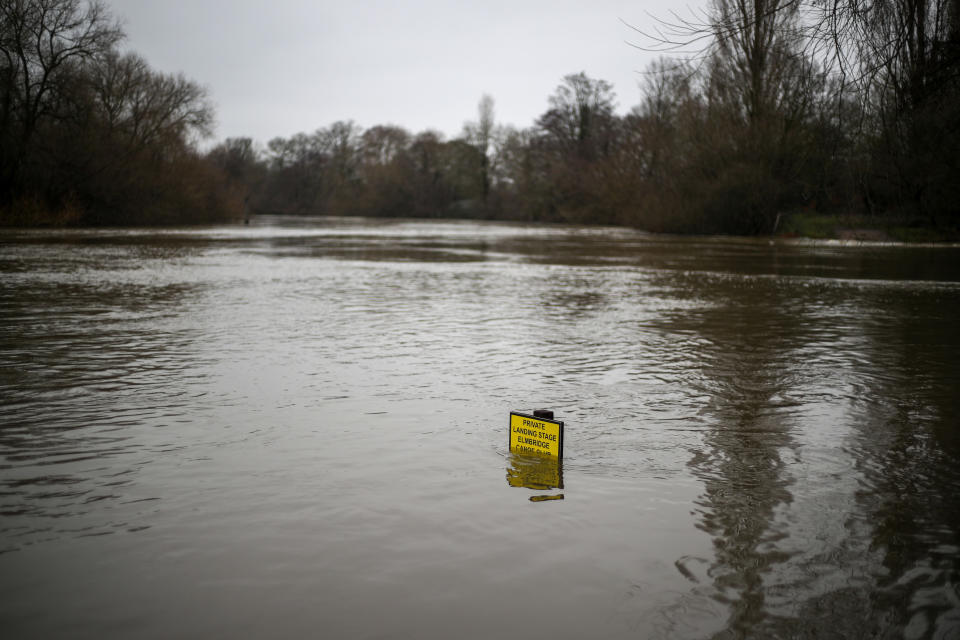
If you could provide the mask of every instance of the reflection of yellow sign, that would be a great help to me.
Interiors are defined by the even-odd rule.
[[[563,422],[541,418],[512,411],[510,415],[509,440],[509,450],[514,453],[542,455],[558,458],[562,458],[563,452]]]
[[[507,481],[510,486],[527,488],[537,490],[547,490],[557,488],[563,488],[562,469],[562,464],[559,459],[544,457],[545,456],[511,455],[510,465],[507,469]],[[547,499],[544,497],[537,497],[538,500]]]

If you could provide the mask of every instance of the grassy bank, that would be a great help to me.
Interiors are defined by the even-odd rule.
[[[898,216],[883,217],[856,215],[832,215],[808,213],[794,213],[784,217],[776,235],[783,237],[798,237],[816,239],[837,239],[871,241],[886,241],[916,243],[939,242],[960,242],[960,229],[943,226],[935,226],[928,220]]]

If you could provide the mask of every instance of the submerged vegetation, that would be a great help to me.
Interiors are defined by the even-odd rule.
[[[497,124],[492,97],[482,96],[476,115],[453,140],[431,131],[414,133],[390,124],[363,129],[348,121],[259,145],[250,138],[229,138],[201,156],[193,143],[208,132],[214,115],[202,90],[185,78],[154,73],[140,57],[116,53],[121,33],[98,4],[69,0],[0,0],[3,7],[0,118],[0,209],[5,223],[135,224],[204,221],[237,217],[245,212],[321,215],[460,217],[630,225],[657,232],[836,235],[849,225],[884,230],[885,238],[926,239],[955,236],[960,225],[960,19],[959,0],[849,0],[829,4],[798,0],[712,0],[696,19],[664,24],[644,45],[666,55],[647,68],[642,102],[625,115],[615,114],[615,96],[608,82],[579,73],[566,76],[548,99],[548,109],[527,129]],[[51,35],[25,50],[23,34],[39,30]],[[61,12],[74,22],[41,22],[51,12]]]

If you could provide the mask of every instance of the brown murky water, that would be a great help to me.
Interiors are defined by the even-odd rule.
[[[550,638],[958,638],[960,627],[960,249],[652,237],[626,230],[484,224],[273,219],[248,227],[158,231],[3,232],[0,243],[0,620],[5,637]],[[567,423],[562,466],[516,457],[506,451],[508,412],[550,407]]]

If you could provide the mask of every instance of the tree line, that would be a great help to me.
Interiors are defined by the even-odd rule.
[[[492,97],[482,96],[475,117],[451,140],[432,130],[414,133],[390,124],[363,129],[348,120],[260,145],[249,138],[229,138],[201,156],[191,141],[208,130],[213,115],[202,91],[181,77],[156,74],[137,56],[116,54],[120,31],[103,17],[99,4],[67,0],[0,0],[5,9],[2,52],[9,51],[9,7],[68,7],[81,21],[87,41],[70,31],[62,50],[31,52],[36,60],[0,59],[2,157],[0,163],[3,194],[83,206],[85,223],[166,222],[236,216],[239,212],[402,217],[460,217],[630,225],[653,231],[764,234],[781,230],[784,218],[796,213],[852,214],[956,231],[960,213],[960,0],[715,0],[688,18],[673,17],[642,37],[642,47],[662,52],[642,75],[642,100],[625,115],[616,114],[612,85],[582,73],[567,75],[548,98],[546,110],[526,129],[497,123]]]
[[[960,213],[960,0],[841,0],[830,4],[811,0],[711,0],[707,7],[687,20],[677,17],[646,36],[646,48],[676,55],[659,58],[644,72],[642,102],[625,115],[616,115],[612,85],[581,73],[566,76],[548,99],[548,109],[527,129],[496,124],[491,97],[482,97],[476,118],[452,141],[430,131],[415,134],[391,125],[362,130],[346,121],[310,133],[273,139],[258,153],[249,139],[226,140],[211,156],[248,190],[255,211],[284,213],[383,216],[448,216],[631,225],[654,231],[757,234],[777,232],[783,216],[799,212],[841,214],[956,230]]]

